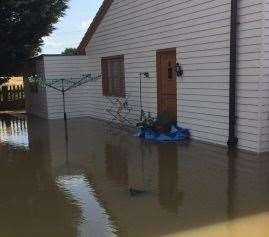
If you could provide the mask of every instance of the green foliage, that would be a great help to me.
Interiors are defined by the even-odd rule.
[[[175,124],[166,114],[162,114],[160,115],[156,118],[152,117],[150,113],[149,113],[146,115],[144,111],[142,111],[141,122],[138,123],[137,126],[138,127],[142,129],[150,129],[159,132],[170,132],[173,124],[174,126]]]
[[[68,6],[67,7],[68,0],[0,0],[0,69],[1,75],[14,75],[19,74],[23,64],[30,57],[37,55],[43,43],[42,38],[51,34],[54,29],[54,24],[58,22],[63,15]]]
[[[62,53],[62,55],[70,56],[75,55],[79,54],[77,53],[77,49],[75,48],[66,48]]]
[[[145,129],[152,129],[154,127],[155,119],[150,115],[152,114],[148,113],[147,116],[144,111],[141,111],[141,119],[140,117],[141,121],[137,124],[137,128],[138,127]]]
[[[31,76],[26,79],[28,79],[30,91],[33,93],[38,93],[38,89],[40,85],[40,78],[36,75],[32,76]]]

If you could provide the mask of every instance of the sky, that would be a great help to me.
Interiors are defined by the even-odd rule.
[[[104,0],[69,0],[69,8],[66,12],[66,15],[55,25],[56,29],[50,36],[44,38],[44,44],[42,48],[42,54],[58,54],[62,52],[66,48],[76,48],[79,44],[81,40],[88,28],[103,1]]]

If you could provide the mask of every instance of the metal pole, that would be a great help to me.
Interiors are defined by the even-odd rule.
[[[140,121],[142,121],[143,113],[142,97],[142,73],[140,73]]]
[[[236,123],[237,117],[236,119],[237,113],[236,103],[237,97],[237,41],[238,21],[237,23],[238,17],[238,0],[231,0],[231,17],[230,48],[230,79],[229,100],[229,133],[228,146],[231,150],[232,149],[236,148],[238,141],[238,139],[236,135]]]
[[[64,83],[64,79],[60,80],[62,81],[62,93],[63,107],[64,116],[64,120],[67,121],[66,108],[65,96]]]

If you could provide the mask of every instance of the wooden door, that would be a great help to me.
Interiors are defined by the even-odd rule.
[[[157,51],[157,85],[158,115],[162,115],[164,114],[173,121],[177,122],[177,93],[176,68],[176,49],[170,49],[164,50]]]

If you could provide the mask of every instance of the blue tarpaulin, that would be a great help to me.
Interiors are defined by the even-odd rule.
[[[162,132],[156,131],[152,129],[148,129],[141,128],[139,133],[138,136],[143,139],[148,140],[162,142],[177,142],[184,141],[190,138],[190,133],[188,129],[184,129],[173,125],[170,132]]]

